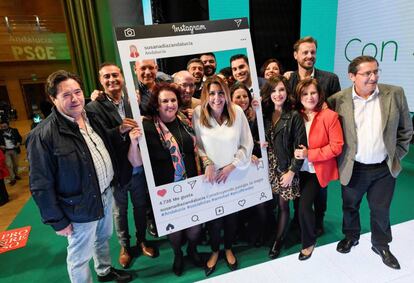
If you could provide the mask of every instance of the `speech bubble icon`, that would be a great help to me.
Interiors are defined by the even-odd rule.
[[[178,193],[182,192],[182,187],[180,185],[176,185],[173,187],[173,191],[176,193]]]
[[[157,195],[162,196],[160,197],[164,197],[166,195],[167,191],[166,189],[161,189],[157,191]]]

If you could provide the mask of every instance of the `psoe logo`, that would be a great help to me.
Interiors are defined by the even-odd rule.
[[[125,38],[126,37],[135,37],[135,30],[131,28],[126,28],[124,31]]]
[[[182,24],[184,25],[178,26],[172,25],[172,29],[175,33],[180,32],[189,32],[192,34],[194,34],[194,31],[206,30],[206,29],[205,25],[188,25]]]

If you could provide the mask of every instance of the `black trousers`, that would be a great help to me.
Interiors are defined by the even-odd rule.
[[[300,183],[301,195],[299,199],[299,221],[301,229],[301,236],[302,248],[304,249],[315,244],[316,242],[316,217],[313,208],[314,201],[318,198],[319,193],[322,188],[319,183],[317,177],[315,173],[311,173],[304,171],[300,171]]]
[[[237,213],[235,213],[210,221],[208,225],[209,225],[208,229],[210,234],[211,244],[211,248],[213,252],[218,252],[219,250],[221,235],[221,230],[224,229],[224,249],[231,249],[233,244],[237,228]]]
[[[343,211],[343,232],[348,239],[359,240],[361,230],[359,209],[362,198],[366,193],[370,212],[371,240],[373,246],[382,249],[389,249],[388,245],[392,240],[390,221],[390,207],[394,192],[396,179],[391,175],[388,167],[385,161],[379,164],[364,164],[355,162],[351,179],[348,185],[342,187]]]
[[[315,225],[317,229],[323,229],[324,223],[323,225],[325,213],[327,209],[327,196],[328,192],[327,187],[320,187],[320,188],[316,197],[314,198],[313,202],[315,218]],[[301,198],[298,198],[294,200],[294,221],[299,221],[299,199]]]

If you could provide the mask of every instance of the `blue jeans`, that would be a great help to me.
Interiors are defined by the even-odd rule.
[[[147,186],[144,171],[142,166],[136,168],[130,182],[126,186],[118,187],[114,190],[114,206],[113,211],[115,228],[120,245],[126,248],[130,248],[130,238],[128,222],[128,191],[130,195],[133,208],[134,221],[136,230],[137,244],[145,241],[146,223],[147,195]]]
[[[73,227],[73,233],[68,237],[67,258],[67,268],[71,282],[77,282],[81,283],[88,282],[92,282],[92,278],[88,263],[93,255],[95,271],[98,275],[103,276],[110,272],[111,264],[111,260],[109,246],[109,239],[111,238],[113,229],[112,214],[113,195],[111,186],[101,195],[104,209],[104,217],[101,219],[96,221],[84,223],[72,223]]]

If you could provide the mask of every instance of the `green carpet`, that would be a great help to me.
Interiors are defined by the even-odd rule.
[[[11,229],[30,225],[32,228],[29,240],[25,248],[11,251],[0,255],[0,282],[4,283],[31,282],[69,282],[66,267],[66,248],[67,242],[65,238],[57,236],[51,228],[41,223],[39,213],[31,198],[8,229]],[[130,270],[136,274],[133,282],[193,282],[205,278],[203,269],[193,267],[191,263],[187,262],[185,270],[181,277],[176,277],[171,270],[173,254],[168,243],[165,239],[154,240],[160,248],[160,254],[159,258],[152,259],[141,256],[135,259]],[[412,185],[414,174],[414,146],[412,146],[409,154],[403,161],[403,171],[398,178],[391,210],[391,224],[396,224],[414,219],[414,211],[413,206],[414,192]],[[328,203],[328,209],[325,220],[325,234],[317,240],[319,246],[340,240],[343,236],[341,232],[342,215],[341,208],[340,186],[338,182],[329,184]],[[267,255],[269,247],[253,248],[240,244],[234,248],[241,268],[268,261]],[[369,232],[369,214],[366,199],[361,205],[361,217],[362,233]],[[117,261],[119,249],[115,233],[111,240],[111,253],[114,266],[119,267]],[[220,260],[213,276],[229,272],[224,260]],[[281,256],[297,253],[300,248],[299,243],[283,250]],[[206,252],[210,250],[208,246],[200,246],[199,251]],[[133,227],[132,216],[129,223]]]

